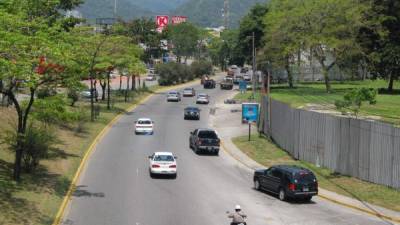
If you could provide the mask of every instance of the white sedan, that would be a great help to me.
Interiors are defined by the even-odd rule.
[[[170,152],[156,152],[152,154],[154,155],[149,156],[150,166],[150,174],[153,178],[153,175],[157,174],[162,175],[170,175],[176,178],[177,174],[177,166],[176,157]]]
[[[151,134],[151,136],[154,132],[154,121],[148,118],[141,118],[136,121],[135,122],[135,134]]]

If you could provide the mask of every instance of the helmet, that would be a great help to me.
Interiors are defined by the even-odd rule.
[[[235,210],[241,210],[241,206],[240,205],[236,205],[235,208]]]

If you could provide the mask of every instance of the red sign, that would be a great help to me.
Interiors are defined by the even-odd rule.
[[[171,20],[171,23],[174,24],[179,24],[187,21],[187,17],[183,16],[173,16]]]
[[[169,17],[167,16],[156,16],[156,20],[157,28],[158,31],[161,31],[168,25],[169,21]]]

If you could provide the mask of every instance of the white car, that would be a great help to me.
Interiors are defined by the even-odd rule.
[[[196,104],[209,104],[209,96],[207,94],[201,93],[202,94],[198,94],[196,101]]]
[[[146,81],[154,81],[158,78],[155,77],[157,76],[153,74],[148,74],[146,77]]]
[[[135,134],[151,134],[151,136],[154,132],[154,121],[148,118],[141,118],[136,121],[135,122]]]
[[[149,156],[150,167],[149,165],[150,174],[153,178],[153,175],[157,174],[162,175],[170,175],[176,178],[177,174],[177,166],[176,157],[170,152],[156,152]]]
[[[246,81],[251,81],[251,75],[247,74],[245,74],[244,76],[243,74],[243,79]]]
[[[179,92],[175,91],[170,91],[167,95],[167,102],[173,101],[177,102],[181,101],[181,96]]]

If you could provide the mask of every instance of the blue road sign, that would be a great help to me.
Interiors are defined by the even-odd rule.
[[[247,89],[247,82],[244,80],[240,80],[239,83],[239,88],[241,92],[245,92]]]
[[[242,123],[249,123],[256,122],[258,121],[259,113],[259,104],[257,103],[242,103]]]

